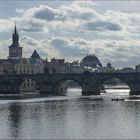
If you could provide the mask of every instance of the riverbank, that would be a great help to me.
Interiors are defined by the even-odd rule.
[[[34,93],[27,93],[29,94],[25,93],[21,93],[23,94],[0,94],[0,100],[17,100],[30,99],[48,97],[58,97],[63,96],[63,97],[68,95],[50,95],[46,94]],[[96,95],[96,97],[95,95],[93,99],[92,97],[92,100],[99,101],[103,100],[102,96],[100,95]],[[84,96],[87,97],[91,97],[89,96]],[[83,96],[81,95],[81,97],[85,97]]]
[[[22,93],[24,94],[0,94],[0,100],[18,100],[27,99],[36,98],[47,97],[50,95],[46,95],[42,94],[44,95],[37,93],[32,93],[26,94]]]

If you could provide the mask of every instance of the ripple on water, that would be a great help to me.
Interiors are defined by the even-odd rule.
[[[22,100],[8,100],[0,101],[0,133],[1,131],[0,139],[18,139],[22,138],[27,139],[69,139],[94,139],[100,139],[98,138],[107,139],[124,139],[135,139],[140,137],[140,101],[126,101],[115,102],[111,101],[111,97],[124,97],[128,98],[129,91],[124,90],[120,91],[113,90],[109,90],[109,92],[102,95],[96,96],[81,96],[79,91],[72,91],[72,89],[69,93],[73,92],[74,96],[73,95],[57,97],[52,97],[38,98]],[[100,99],[102,100],[95,100]]]

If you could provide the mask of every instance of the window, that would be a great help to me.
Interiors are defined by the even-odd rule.
[[[24,81],[23,86],[26,86],[26,83]]]
[[[20,70],[19,72],[21,75],[22,71],[22,70]]]
[[[34,86],[34,82],[32,82],[31,85]]]
[[[30,83],[28,81],[27,86],[30,86]]]
[[[33,70],[31,70],[32,75],[33,74]]]

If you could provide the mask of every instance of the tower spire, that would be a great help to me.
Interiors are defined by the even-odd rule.
[[[17,32],[16,21],[15,22],[15,27],[13,35],[13,43],[15,47],[17,47],[19,43],[18,44],[19,39],[19,36]]]
[[[17,34],[16,22],[15,20],[15,27],[14,34]]]
[[[16,21],[15,20],[15,24],[12,37],[12,43],[9,47],[9,55],[8,59],[13,59],[22,58],[22,47],[20,47],[19,40],[19,35],[17,31]]]

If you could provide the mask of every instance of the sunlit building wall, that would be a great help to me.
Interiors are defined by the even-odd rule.
[[[28,58],[23,58],[16,64],[15,65],[15,70],[16,74],[34,74],[34,68],[33,64],[31,64]],[[36,85],[35,81],[34,81],[30,79],[25,79],[25,81],[23,81],[20,87],[20,90],[24,92],[25,91],[35,91],[36,87]]]

